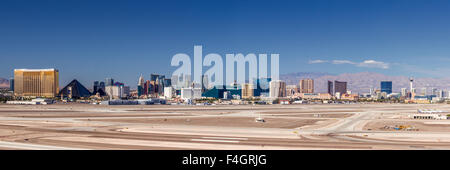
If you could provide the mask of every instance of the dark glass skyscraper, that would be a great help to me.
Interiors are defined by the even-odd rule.
[[[104,82],[100,82],[99,84],[99,88],[103,90],[104,92],[105,90],[105,83]]]
[[[137,86],[137,90],[138,96],[144,95],[143,94],[143,87],[140,85]]]
[[[328,89],[328,93],[331,95],[334,95],[333,88],[333,82],[332,81],[328,81],[327,84]]]
[[[93,93],[91,94],[96,94],[98,92],[99,88],[99,82],[98,81],[94,81],[93,88]]]
[[[10,91],[14,91],[14,78],[10,78],[9,82],[10,84]]]
[[[334,81],[334,93],[335,93],[339,92],[341,95],[347,93],[347,82]]]
[[[392,81],[381,81],[381,92],[386,92],[384,93],[391,94],[392,92]]]
[[[254,91],[254,96],[261,96],[261,94],[268,96],[269,94],[270,89],[269,86],[270,81],[272,81],[272,79],[270,78],[258,78],[260,79],[255,79],[254,84],[256,87]]]

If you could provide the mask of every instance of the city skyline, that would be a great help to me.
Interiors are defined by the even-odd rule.
[[[334,75],[323,73],[316,73],[322,75],[314,78],[307,74],[317,74],[308,72],[302,73],[293,73],[293,74],[306,76],[300,79],[293,77],[289,77],[290,74],[280,75],[283,77],[279,80],[285,81],[287,85],[291,85],[298,86],[301,93],[302,91],[302,82],[307,81],[311,81],[307,90],[302,92],[309,93],[314,92],[317,88],[317,92],[321,93],[329,91],[324,83],[327,81],[338,81],[343,80],[350,84],[350,90],[359,93],[366,93],[373,89],[383,90],[383,87],[379,83],[383,84],[383,82],[391,82],[390,89],[391,92],[400,93],[402,88],[409,87],[410,77],[401,76],[397,77],[386,76],[381,74],[367,72],[363,73]],[[115,84],[125,85],[131,88],[131,90],[138,90],[139,86],[144,87],[146,78],[141,74],[135,84],[127,84],[115,78],[108,77],[103,80],[94,80],[93,82],[81,83],[87,85],[88,89],[94,92],[98,90],[95,89],[107,85],[113,85],[109,82],[113,82]],[[415,79],[415,81],[419,80],[419,83],[414,85],[414,89],[427,90],[435,89],[450,90],[447,84],[441,84],[445,81],[449,81],[450,79],[443,80],[430,78]],[[150,80],[155,79],[155,76],[161,77],[165,84],[171,85],[171,79],[176,78],[176,77],[167,78],[163,75],[156,73],[151,73],[148,77],[147,83],[150,83]],[[190,75],[186,75],[190,82],[179,84],[179,87],[194,85]],[[12,84],[2,84],[2,88],[6,87],[6,85],[12,89],[11,87],[14,83],[14,78],[10,77],[9,82],[13,81]],[[207,80],[204,74],[201,80],[207,84],[208,78]],[[64,87],[67,83],[59,81],[59,86]],[[248,82],[254,85],[256,90],[256,80]],[[317,80],[322,83],[317,84],[313,84],[315,80]],[[195,86],[203,87],[199,81]],[[42,70],[40,69],[18,69],[21,70]],[[355,82],[355,79],[360,79],[361,82]],[[205,85],[207,86],[212,89],[213,85]],[[79,80],[75,78],[68,82]],[[51,70],[55,68],[47,68],[46,70]],[[391,86],[393,81],[394,81],[395,86]],[[225,86],[228,84],[221,84]],[[406,82],[409,85],[405,85]]]
[[[3,18],[0,43],[1,47],[0,56],[4,61],[0,65],[0,77],[7,79],[13,76],[12,70],[16,68],[56,68],[60,70],[60,85],[64,85],[75,79],[89,86],[94,81],[112,77],[135,88],[139,75],[143,74],[145,78],[152,73],[159,73],[169,77],[176,68],[170,66],[170,58],[177,53],[186,53],[192,56],[194,45],[203,45],[205,54],[214,52],[222,55],[235,52],[250,53],[280,53],[280,74],[296,72],[324,72],[338,74],[347,73],[372,72],[395,76],[405,76],[447,78],[448,47],[447,39],[450,35],[447,31],[450,27],[448,10],[450,2],[440,0],[433,3],[426,1],[368,1],[362,2],[350,1],[283,1],[282,3],[273,1],[193,1],[189,2],[179,1],[172,3],[161,1],[137,1],[125,4],[112,0],[106,8],[100,1],[56,1],[34,2],[1,1],[0,14]]]

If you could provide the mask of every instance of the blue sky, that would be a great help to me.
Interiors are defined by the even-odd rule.
[[[148,80],[150,73],[161,73],[169,75],[177,68],[170,66],[171,57],[177,53],[186,53],[192,55],[194,45],[203,45],[203,54],[218,53],[224,57],[226,53],[280,53],[280,73],[301,72],[325,72],[337,74],[369,71],[392,75],[398,75],[422,77],[448,77],[450,58],[450,1],[424,0],[388,0],[361,0],[357,1],[343,0],[280,1],[256,0],[215,0],[211,1],[193,0],[166,1],[100,0],[1,0],[0,8],[0,77],[8,78],[12,76],[14,68],[59,68],[62,86],[75,77],[90,86],[92,81],[112,77],[134,87],[141,72]]]

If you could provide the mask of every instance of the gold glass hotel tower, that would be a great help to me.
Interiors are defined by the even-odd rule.
[[[14,95],[20,97],[56,97],[59,90],[59,71],[56,69],[14,69],[14,78],[15,82],[14,87]]]

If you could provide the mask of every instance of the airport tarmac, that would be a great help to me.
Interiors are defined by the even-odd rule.
[[[225,105],[203,106],[155,105],[116,106],[80,104],[26,105],[12,105],[0,104],[0,149],[35,149],[40,150],[53,149],[132,149],[167,150],[190,149],[201,150],[205,149],[234,150],[291,150],[306,149],[310,150],[323,149],[435,149],[450,149],[450,120],[424,120],[408,119],[409,114],[417,113],[417,109],[435,109],[450,112],[450,105],[443,104],[318,104],[282,105]],[[412,127],[415,131],[388,129],[394,126]],[[266,122],[258,122],[254,120],[260,117]]]

